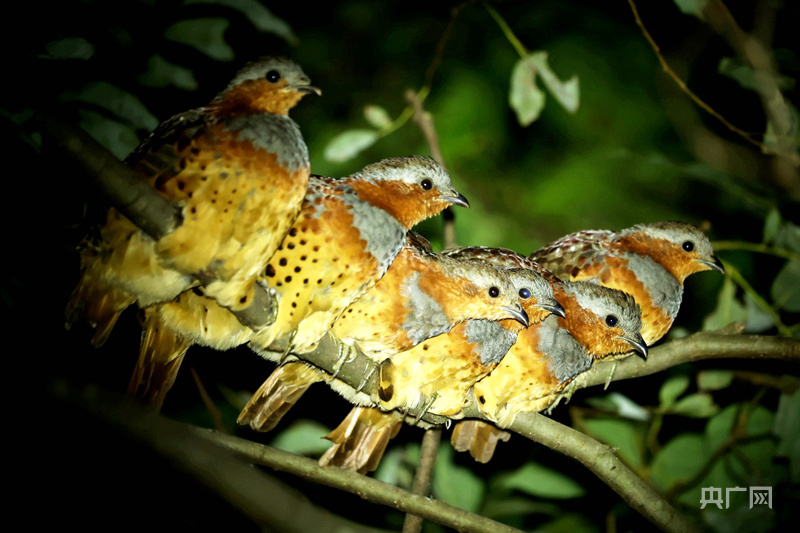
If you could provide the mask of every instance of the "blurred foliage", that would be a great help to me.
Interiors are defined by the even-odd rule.
[[[461,245],[503,246],[525,253],[568,232],[593,228],[617,229],[644,222],[678,218],[707,228],[729,272],[726,277],[703,273],[688,279],[683,305],[671,337],[742,321],[750,333],[800,336],[800,210],[790,194],[769,179],[770,159],[688,103],[688,98],[660,70],[656,56],[636,26],[627,3],[565,1],[468,3],[447,30],[454,3],[350,0],[316,5],[235,0],[76,0],[44,5],[15,3],[7,20],[32,21],[21,33],[4,32],[7,66],[0,114],[8,156],[23,157],[25,176],[8,180],[15,204],[44,214],[52,245],[43,246],[20,230],[9,236],[11,249],[28,249],[35,241],[34,261],[9,262],[0,293],[4,308],[26,328],[43,311],[57,350],[37,350],[37,372],[55,375],[123,390],[137,353],[138,327],[133,313],[124,315],[107,346],[97,352],[89,349],[86,334],[61,332],[64,303],[77,278],[75,246],[103,212],[104,204],[77,175],[38,154],[37,119],[54,116],[79,124],[121,159],[159,122],[179,111],[207,103],[243,63],[262,54],[289,55],[301,65],[324,96],[307,98],[291,113],[304,132],[315,173],[341,177],[384,157],[430,152],[403,99],[405,89],[418,91],[433,119],[452,179],[473,206],[456,212],[456,236]],[[768,531],[786,526],[797,504],[800,475],[800,396],[795,367],[771,362],[717,360],[613,385],[611,392],[581,391],[551,415],[614,447],[621,458],[690,516],[698,516],[714,531]],[[436,468],[434,496],[518,527],[549,531],[603,531],[601,524],[617,523],[620,530],[647,530],[648,524],[578,463],[516,436],[500,446],[493,462],[481,466],[443,444]],[[328,443],[322,438],[350,409],[343,400],[323,387],[313,388],[273,434],[258,435],[235,426],[237,410],[272,368],[243,349],[221,355],[193,347],[186,360],[219,408],[219,422],[208,415],[188,369],[181,373],[163,411],[167,416],[229,431],[299,453],[318,456]],[[694,90],[730,121],[748,132],[769,132],[750,72],[702,21],[703,2],[683,1],[640,4],[641,15],[665,57]],[[799,16],[795,3],[740,2],[728,7],[746,31],[757,30],[761,10],[777,9],[771,41],[785,99],[796,104],[797,50],[789,45]],[[406,427],[390,445],[376,477],[410,488],[421,431]],[[398,527],[402,515],[379,506],[342,505],[335,490],[302,484],[309,499],[338,513],[377,527]],[[743,494],[727,509],[699,505],[701,487],[746,487],[773,486],[773,508],[748,508]],[[739,150],[737,162],[699,158],[687,125]],[[439,218],[418,227],[440,248],[441,230]],[[116,505],[144,505],[129,489]],[[6,228],[19,228],[19,210],[11,210]],[[36,200],[30,196],[31,182],[42,188]]]

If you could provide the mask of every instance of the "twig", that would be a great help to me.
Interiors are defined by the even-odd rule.
[[[211,416],[214,427],[221,432],[226,432],[222,422],[222,418],[219,410],[213,402],[194,367],[190,367],[190,372],[200,395],[202,401]]]
[[[769,153],[787,158],[797,165],[798,160],[797,155],[776,150],[768,146],[754,138],[747,132],[735,126],[728,121],[720,114],[693,92],[679,76],[674,72],[660,52],[660,48],[648,31],[640,17],[634,0],[627,0],[630,6],[637,24],[656,55],[664,71],[680,88],[693,101],[700,107],[732,131],[748,142],[756,146],[765,153]]]
[[[442,433],[441,428],[433,428],[425,431],[422,442],[420,454],[420,459],[416,471],[412,492],[415,494],[426,497],[430,494],[432,483],[434,468]],[[423,518],[413,514],[407,514],[403,526],[402,533],[418,533],[422,528]]]
[[[431,114],[424,109],[423,104],[423,100],[417,92],[410,89],[406,91],[405,97],[413,110],[412,119],[420,128],[427,142],[431,152],[432,157],[446,169],[446,167]],[[455,229],[455,212],[449,207],[443,211],[443,248],[448,249],[456,246]]]

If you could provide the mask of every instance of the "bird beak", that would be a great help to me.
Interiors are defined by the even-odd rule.
[[[306,84],[302,85],[295,85],[291,87],[300,92],[308,93],[312,93],[321,96],[323,92],[319,88],[309,85]]]
[[[637,353],[643,360],[647,360],[648,349],[646,344],[641,334],[637,334],[636,338],[622,337],[622,339],[628,342],[634,349]]]
[[[511,318],[519,322],[526,327],[530,326],[529,325],[529,318],[527,314],[521,306],[522,305],[518,305],[514,307],[503,307],[502,309],[508,312]]]
[[[554,299],[548,303],[540,303],[536,305],[541,308],[549,311],[553,314],[558,316],[562,318],[566,317],[564,307]]]
[[[725,271],[724,267],[722,263],[716,256],[712,256],[712,260],[706,260],[698,259],[697,261],[710,269],[715,270],[719,272],[724,275]]]
[[[442,200],[449,203],[453,205],[457,205],[462,207],[469,208],[470,206],[469,202],[466,197],[454,190],[452,191],[453,195],[451,196],[447,196],[441,197]]]

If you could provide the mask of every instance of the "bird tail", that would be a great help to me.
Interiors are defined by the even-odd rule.
[[[155,408],[160,410],[166,395],[174,383],[179,369],[188,348],[192,345],[191,341],[179,335],[164,324],[159,315],[157,306],[145,309],[145,318],[144,329],[141,341],[139,357],[128,387],[128,395],[133,398],[142,399]]]
[[[239,415],[237,422],[242,425],[249,425],[253,430],[265,432],[274,428],[291,408],[314,383],[325,380],[323,372],[300,362],[290,362],[276,368],[250,399]]]
[[[94,329],[94,333],[90,343],[97,348],[102,346],[108,338],[122,312],[135,301],[132,295],[121,289],[112,287],[102,281],[93,268],[100,259],[96,257],[86,257],[87,264],[76,287],[73,291],[67,304],[65,312],[65,327],[69,330],[75,324],[82,321],[87,321]],[[84,255],[94,253],[87,250]]]
[[[478,420],[465,420],[455,424],[451,436],[451,443],[457,451],[469,451],[470,455],[477,461],[481,463],[488,463],[491,459],[493,455],[498,441],[508,441],[511,434],[486,422]]]
[[[319,460],[320,466],[333,465],[359,472],[365,474],[376,469],[384,453],[389,441],[397,435],[403,422],[403,415],[395,411],[385,412],[373,407],[365,407],[359,406],[353,408],[339,426],[329,433],[325,438],[333,442],[332,446],[325,452]]]

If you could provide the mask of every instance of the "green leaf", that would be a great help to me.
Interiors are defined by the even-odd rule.
[[[579,82],[577,76],[573,76],[568,80],[562,82],[552,70],[549,65],[548,60],[548,54],[544,51],[532,53],[529,59],[536,67],[544,85],[562,106],[566,110],[570,113],[574,113],[578,111],[580,97]]]
[[[440,446],[434,469],[433,493],[436,497],[454,506],[467,511],[474,512],[478,511],[485,491],[484,482],[468,468],[455,465],[453,461],[454,449],[449,446]]]
[[[325,148],[324,153],[325,159],[332,162],[343,162],[352,158],[375,143],[378,138],[377,132],[373,130],[361,129],[350,129],[339,134],[331,140]]]
[[[543,514],[553,516],[561,515],[561,510],[559,506],[553,503],[538,501],[525,497],[518,497],[510,496],[506,493],[500,492],[493,493],[490,491],[487,495],[487,502],[481,507],[481,514],[487,517],[496,519],[504,517],[523,517],[535,514]]]
[[[712,416],[718,412],[719,408],[713,401],[712,397],[709,393],[703,392],[699,392],[687,396],[678,401],[668,412],[695,418],[706,418]]]
[[[106,117],[96,112],[85,110],[80,110],[79,113],[81,117],[80,126],[85,130],[97,141],[121,160],[128,156],[133,149],[139,144],[140,140],[134,128],[116,121],[110,120]]]
[[[706,5],[708,0],[674,0],[681,12],[685,14],[694,16],[701,20],[704,20],[703,10]]]
[[[321,424],[310,420],[297,420],[284,430],[279,433],[269,444],[276,448],[298,454],[307,455],[320,455],[326,451],[333,443],[323,438],[331,431]]]
[[[237,10],[246,16],[255,27],[260,31],[268,33],[272,33],[282,38],[290,44],[294,46],[298,45],[300,41],[294,33],[289,25],[282,19],[276,16],[261,3],[256,0],[187,0],[185,4],[190,4],[194,3],[203,4],[224,5]]]
[[[719,73],[732,79],[745,89],[756,89],[756,75],[752,68],[737,59],[726,57],[721,59],[717,69]]]
[[[763,242],[767,244],[771,243],[775,238],[781,223],[781,216],[779,210],[774,207],[772,207],[765,218],[763,237]]]
[[[773,319],[756,301],[750,293],[745,293],[744,298],[745,310],[746,314],[745,329],[748,333],[762,333],[774,327]]]
[[[679,375],[669,377],[665,382],[664,382],[659,392],[659,405],[663,408],[669,408],[676,402],[677,398],[683,394],[687,389],[690,383],[689,376]]]
[[[776,455],[789,458],[791,478],[794,483],[800,481],[800,422],[800,389],[790,395],[785,393],[781,395],[774,421],[773,431],[779,438],[779,443]]]
[[[586,432],[616,450],[617,455],[633,469],[638,469],[642,466],[643,430],[639,425],[627,420],[597,418],[585,420]]]
[[[618,416],[632,420],[645,421],[650,419],[650,413],[638,404],[622,394],[616,392],[608,393],[608,396],[615,408],[615,412]]]
[[[570,477],[531,461],[529,461],[512,473],[498,476],[496,483],[496,487],[507,490],[518,490],[526,494],[542,498],[559,499],[565,499],[581,497],[585,492],[584,487]]]
[[[370,125],[377,129],[382,129],[388,127],[392,121],[387,111],[382,107],[375,105],[366,105],[363,110],[365,118]]]
[[[703,323],[703,330],[717,330],[722,328],[733,322],[745,322],[745,307],[736,299],[736,285],[730,277],[726,277],[719,294],[716,309],[706,317]]]
[[[224,35],[225,31],[229,25],[229,21],[221,18],[197,18],[199,19],[186,20],[177,22],[168,28],[165,33],[165,37],[170,40],[191,46],[215,60],[222,61],[228,61],[233,60],[235,56],[232,48],[225,42]]]
[[[55,59],[59,60],[68,59],[77,59],[86,60],[90,58],[94,55],[95,49],[93,45],[83,38],[77,37],[71,37],[50,42],[45,46],[46,53],[45,57],[49,59]]]
[[[794,261],[792,260],[787,262],[775,278],[771,290],[771,296],[776,305],[787,311],[794,312],[800,312],[800,261]]]
[[[775,238],[775,246],[800,253],[800,226],[794,224],[790,222],[784,222],[779,228]]]
[[[148,130],[152,130],[158,125],[158,121],[136,96],[109,83],[102,82],[91,82],[86,85],[77,93],[65,93],[61,98],[68,101],[79,101],[99,106],[110,111],[120,118],[130,123],[136,128]]]
[[[527,126],[537,120],[540,115],[545,103],[545,95],[536,85],[537,68],[534,64],[524,58],[517,61],[512,71],[510,84],[509,105],[515,112],[520,126]]]
[[[688,481],[698,474],[708,460],[710,451],[706,446],[702,436],[690,433],[686,433],[678,436],[669,441],[657,454],[651,466],[651,476],[654,482],[663,490],[669,490],[675,483]]]
[[[596,533],[599,529],[582,515],[574,513],[564,514],[551,521],[541,525],[536,528],[536,533]]]
[[[728,387],[732,383],[733,377],[733,371],[727,370],[701,370],[697,376],[697,383],[700,390],[710,391],[713,390],[720,390]]]
[[[164,87],[173,86],[185,90],[197,90],[198,84],[191,70],[185,68],[170,62],[165,59],[160,55],[156,54],[149,58],[147,72],[138,78],[143,85],[153,87]]]

